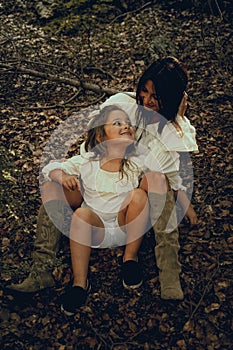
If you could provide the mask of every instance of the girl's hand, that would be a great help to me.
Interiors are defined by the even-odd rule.
[[[189,220],[190,226],[191,229],[192,227],[197,225],[198,223],[198,219],[194,209],[193,208],[192,204],[190,204],[185,214],[185,217]]]
[[[63,173],[61,183],[63,187],[70,191],[74,191],[75,189],[79,189],[80,191],[80,185],[79,181],[76,176],[72,175],[64,174]]]
[[[187,107],[187,103],[188,95],[185,91],[182,99],[178,110],[178,114],[183,118],[184,118]]]

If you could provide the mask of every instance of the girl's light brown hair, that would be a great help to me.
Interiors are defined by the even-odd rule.
[[[105,146],[104,139],[106,135],[105,130],[105,126],[107,122],[109,116],[112,111],[116,111],[118,110],[124,112],[128,116],[126,112],[122,109],[114,105],[110,105],[105,107],[97,114],[92,119],[89,124],[89,129],[87,133],[87,137],[85,143],[85,150],[88,152],[94,152],[93,159],[97,159],[101,158],[105,156],[107,151]],[[124,157],[122,158],[119,171],[121,175],[121,180],[125,174],[128,178],[127,170],[130,170],[130,160],[127,158],[134,153],[135,149],[134,143],[133,143],[127,147],[125,153]]]

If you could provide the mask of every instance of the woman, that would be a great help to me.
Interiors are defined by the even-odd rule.
[[[155,158],[162,155],[166,158],[166,153],[171,151],[175,158],[178,152],[197,152],[198,148],[195,137],[196,135],[195,129],[184,115],[187,104],[187,93],[185,92],[188,80],[186,69],[176,58],[170,56],[163,59],[153,62],[151,66],[144,72],[139,81],[136,94],[132,92],[120,93],[112,96],[101,105],[102,108],[109,104],[115,104],[126,110],[131,119],[131,122],[138,127],[137,138],[141,145],[144,145],[154,152]],[[191,227],[197,224],[197,216],[187,196],[181,179],[177,179],[178,185],[177,184],[172,187],[180,201]],[[165,173],[169,172],[169,169],[165,169]],[[173,182],[171,173],[171,182]]]
[[[183,300],[183,293],[180,282],[179,276],[181,269],[178,257],[179,245],[179,235],[173,195],[173,191],[183,208],[185,215],[189,219],[191,227],[197,224],[197,216],[187,196],[178,171],[173,167],[177,162],[178,152],[189,152],[198,150],[195,138],[195,129],[184,115],[187,103],[187,95],[185,91],[188,81],[187,72],[183,65],[174,57],[166,57],[153,63],[144,73],[140,79],[137,88],[136,96],[132,93],[119,93],[109,98],[102,106],[114,103],[124,108],[131,117],[133,123],[137,125],[138,129],[138,133],[137,137],[139,144],[148,148],[148,152],[155,157],[150,157],[150,163],[160,160],[163,171],[167,176],[172,189],[167,194],[165,199],[159,195],[154,193],[149,193],[150,215],[151,222],[154,230],[156,243],[155,252],[156,260],[159,271],[159,277],[161,289],[161,299],[168,299]],[[168,153],[173,156],[174,162],[170,163],[170,157],[168,157]],[[149,180],[153,183],[153,172]],[[163,207],[161,212],[161,202]]]

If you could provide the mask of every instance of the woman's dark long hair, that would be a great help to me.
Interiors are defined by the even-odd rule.
[[[143,105],[143,101],[140,94],[148,80],[152,80],[155,89],[159,104],[159,113],[166,119],[162,118],[159,127],[159,132],[161,133],[163,128],[167,121],[176,122],[176,116],[188,82],[188,78],[186,69],[175,57],[168,56],[168,57],[158,60],[152,63],[146,70],[141,77],[138,83],[136,94],[136,98],[138,105]],[[138,126],[142,119],[143,122],[143,126],[145,126],[145,122],[143,119],[143,108],[139,108],[137,119],[137,124]]]

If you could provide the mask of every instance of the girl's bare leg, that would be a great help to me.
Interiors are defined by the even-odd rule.
[[[87,281],[89,261],[91,252],[92,239],[94,234],[96,239],[100,241],[104,238],[104,227],[102,222],[98,216],[92,211],[88,208],[80,208],[75,211],[72,219],[70,233],[70,244],[71,254],[73,273],[73,286],[79,286],[86,289],[87,285]]]
[[[66,315],[71,316],[81,307],[85,304],[90,289],[90,285],[87,280],[88,276],[88,268],[91,251],[91,247],[93,240],[93,234],[96,241],[104,239],[104,227],[102,222],[98,216],[89,208],[78,208],[73,215],[70,232],[70,243],[73,274],[73,286],[67,290],[63,298],[61,309]]]
[[[123,226],[123,228],[126,232],[127,236],[127,241],[124,254],[123,261],[132,260],[137,261],[137,255],[148,223],[149,211],[147,197],[147,195],[145,191],[141,189],[135,189],[127,200],[129,202],[127,206],[120,211],[118,215],[118,221],[120,226]]]

